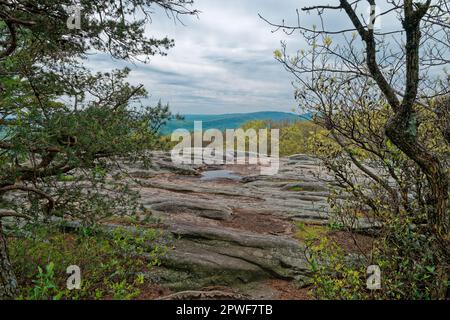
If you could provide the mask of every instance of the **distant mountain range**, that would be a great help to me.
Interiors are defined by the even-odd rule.
[[[199,114],[195,115],[184,115],[184,120],[171,120],[162,130],[162,134],[169,134],[178,129],[186,129],[190,131],[194,131],[194,121],[202,121],[203,130],[214,129],[224,130],[227,129],[235,129],[240,127],[245,123],[249,121],[256,120],[288,121],[292,122],[302,120],[306,120],[312,117],[309,115],[304,115],[300,116],[294,113],[276,112],[269,111],[270,112],[241,113],[216,115],[203,115]]]

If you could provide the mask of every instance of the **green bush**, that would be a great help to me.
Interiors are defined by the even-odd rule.
[[[118,228],[108,234],[95,228],[82,228],[73,233],[65,233],[54,227],[34,226],[27,227],[35,235],[28,237],[10,237],[8,247],[15,272],[19,275],[21,291],[19,299],[31,300],[62,299],[131,299],[139,296],[145,279],[144,274],[160,263],[160,257],[166,253],[167,247],[157,244],[162,232],[153,229],[149,229],[137,235],[123,228]],[[69,276],[65,271],[69,265],[76,265],[80,267],[82,274],[81,290],[69,290],[66,286],[66,282]]]
[[[448,293],[448,283],[442,283],[442,274],[449,270],[439,270],[438,266],[443,264],[435,254],[434,240],[424,234],[419,227],[397,219],[392,221],[387,237],[383,236],[379,237],[374,246],[374,250],[367,254],[360,253],[351,255],[346,252],[334,242],[324,236],[318,243],[316,239],[306,240],[308,249],[310,266],[313,276],[312,294],[319,299],[343,300],[364,299],[392,299],[425,300],[433,299],[438,288],[444,288]],[[379,266],[381,270],[381,290],[368,290],[366,283],[366,270],[369,265]]]

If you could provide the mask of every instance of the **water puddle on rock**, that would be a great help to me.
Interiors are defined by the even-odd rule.
[[[242,179],[242,177],[236,174],[232,171],[226,170],[215,170],[211,171],[206,171],[202,173],[201,181],[210,181],[220,179],[226,179],[238,181]]]

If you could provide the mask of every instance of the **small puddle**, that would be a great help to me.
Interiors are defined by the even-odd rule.
[[[201,180],[206,181],[208,181],[220,179],[225,179],[234,180],[238,181],[242,179],[242,177],[236,174],[232,171],[226,170],[216,170],[212,171],[206,171],[202,173],[202,175]]]

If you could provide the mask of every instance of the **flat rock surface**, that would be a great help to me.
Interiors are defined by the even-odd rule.
[[[329,178],[317,160],[303,154],[281,159],[279,173],[272,176],[262,176],[258,165],[173,165],[168,154],[155,153],[151,168],[130,167],[134,188],[140,192],[142,206],[147,214],[157,219],[163,227],[175,240],[173,246],[163,259],[161,268],[150,277],[176,291],[197,290],[211,286],[224,286],[237,290],[239,294],[252,298],[281,298],[279,290],[269,291],[271,281],[285,281],[298,288],[308,283],[309,269],[305,257],[305,247],[294,236],[296,230],[293,222],[300,220],[326,223],[328,218],[328,188],[326,182]]]
[[[162,265],[155,274],[148,274],[151,279],[167,286],[175,291],[196,290],[212,286],[226,286],[249,298],[283,299],[290,296],[283,295],[283,287],[279,283],[286,283],[292,298],[305,297],[304,293],[295,290],[308,284],[310,275],[304,245],[295,237],[296,229],[294,222],[298,221],[320,225],[328,223],[330,211],[327,201],[330,186],[333,182],[319,161],[306,155],[298,155],[280,159],[280,171],[274,176],[262,176],[257,165],[240,165],[188,166],[173,165],[168,154],[154,153],[155,160],[148,174],[141,168],[131,168],[134,188],[140,192],[142,205],[145,209],[146,214],[158,219],[165,230],[177,239],[162,261]],[[216,179],[202,179],[202,176],[216,176],[208,172],[221,169]]]

